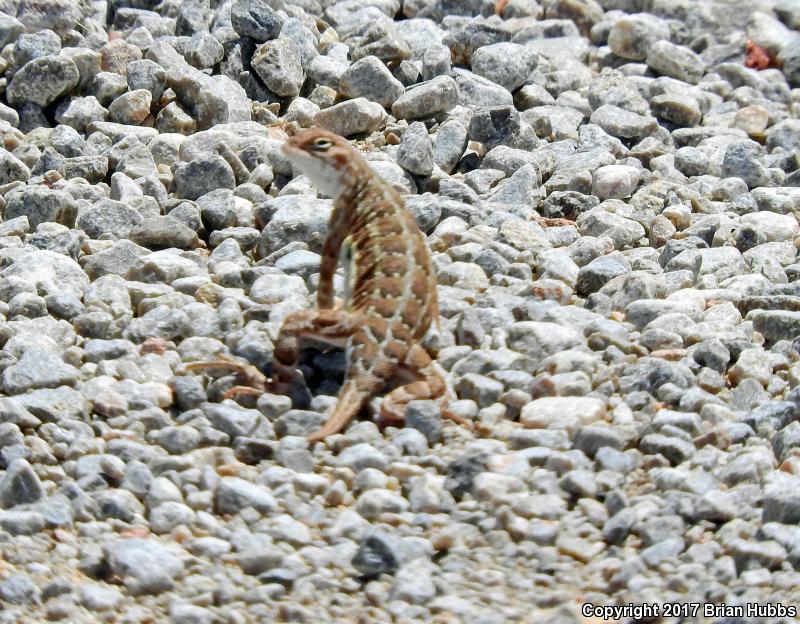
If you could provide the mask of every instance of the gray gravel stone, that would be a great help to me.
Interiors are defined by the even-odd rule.
[[[392,106],[392,114],[399,119],[416,119],[429,117],[442,112],[446,112],[458,105],[459,91],[455,81],[449,76],[440,76],[407,89],[405,93],[396,99]]]
[[[44,107],[53,102],[60,96],[77,85],[80,77],[79,71],[73,61],[62,56],[54,55],[48,55],[36,58],[25,64],[14,76],[6,89],[6,96],[10,104],[19,105],[28,102]]]
[[[320,85],[336,89],[340,88],[339,87],[340,78],[350,65],[348,58],[348,47],[341,44],[334,44],[328,49],[326,54],[317,56],[308,64],[307,71],[308,77]]]
[[[249,37],[257,43],[262,43],[275,38],[279,34],[284,19],[275,9],[270,2],[263,0],[235,0],[230,9],[230,18],[232,27],[241,37]]]
[[[459,122],[455,120],[449,120],[440,126],[435,138],[433,154],[435,164],[441,169],[447,173],[452,173],[463,155],[468,143],[468,137],[466,128]]]
[[[8,466],[5,473],[0,481],[0,504],[4,509],[27,503],[35,503],[44,496],[44,491],[38,477],[27,460],[19,458],[12,461]]]
[[[430,80],[438,76],[448,75],[451,70],[451,53],[449,48],[444,45],[431,45],[424,50],[422,60],[422,77],[424,81]]]
[[[652,98],[650,102],[650,108],[654,115],[659,118],[680,126],[694,126],[698,124],[702,117],[702,112],[696,99],[689,96],[678,94],[660,94]]]
[[[762,154],[758,145],[753,142],[743,142],[729,144],[722,161],[722,175],[726,177],[740,177],[751,188],[770,185],[771,176],[761,159]]]
[[[30,390],[42,388],[53,388],[63,385],[74,385],[79,378],[79,371],[74,367],[65,363],[52,351],[36,346],[30,346],[17,362],[4,370],[2,377],[4,390],[9,394],[19,394]]]
[[[606,104],[598,108],[591,114],[590,121],[599,126],[606,132],[612,136],[626,139],[643,138],[657,129],[657,121],[653,118],[644,116],[625,110],[613,105]]]
[[[630,196],[635,189],[639,181],[640,173],[637,168],[623,165],[608,165],[595,170],[592,175],[592,193],[601,199],[616,198],[622,198]]]
[[[8,193],[6,199],[5,218],[9,220],[25,216],[31,229],[34,229],[44,222],[54,222],[69,226],[74,225],[77,212],[77,207],[73,198],[66,191],[49,189],[45,187],[37,187],[24,187],[21,191]]]
[[[144,88],[127,92],[117,97],[108,105],[108,112],[110,120],[117,123],[129,125],[139,125],[147,118],[150,113],[152,102],[152,93]]]
[[[426,127],[422,122],[414,122],[404,131],[397,155],[397,163],[411,173],[419,175],[429,175],[433,171],[434,163],[434,148]]]
[[[40,591],[28,575],[23,573],[14,573],[0,583],[0,598],[11,604],[26,604],[37,603],[39,600]]]
[[[269,89],[280,96],[295,96],[299,94],[305,77],[301,60],[300,51],[296,43],[291,38],[279,38],[262,44],[258,46],[251,62],[253,68]]]
[[[360,443],[349,447],[343,450],[337,458],[337,465],[350,468],[356,471],[360,471],[369,468],[374,468],[382,471],[386,469],[388,465],[388,461],[384,453],[365,443]]]
[[[362,575],[370,577],[385,573],[392,574],[397,570],[403,557],[400,541],[395,536],[379,530],[373,530],[364,536],[360,543],[359,548],[352,560],[352,564]]]
[[[126,76],[128,88],[132,91],[140,89],[145,89],[150,92],[153,101],[158,102],[163,94],[166,84],[166,71],[157,63],[149,59],[143,59],[130,62],[127,67],[127,74]]]
[[[365,98],[370,101],[378,103],[388,108],[404,93],[404,87],[391,73],[383,63],[376,56],[367,56],[355,62],[340,75],[338,88],[340,93],[350,98]]]
[[[190,604],[174,604],[169,609],[170,624],[213,624],[216,619],[214,612],[206,608]]]
[[[655,43],[661,40],[669,39],[669,27],[658,17],[641,13],[621,17],[614,22],[608,35],[608,45],[613,53],[625,59],[638,60],[644,60]]]
[[[394,599],[403,601],[412,604],[424,604],[436,596],[436,590],[433,580],[433,565],[427,560],[413,560],[402,566],[397,570],[392,587],[391,594]]]
[[[661,40],[654,43],[647,51],[646,63],[656,73],[672,77],[696,85],[705,72],[705,64],[700,56],[687,47],[674,44],[665,40]]]
[[[466,107],[484,107],[505,106],[513,103],[513,97],[507,89],[491,81],[466,70],[456,68],[451,72],[455,81],[458,103]]]
[[[128,237],[133,227],[142,222],[143,218],[140,212],[134,208],[124,203],[109,199],[105,199],[97,202],[93,205],[80,212],[76,221],[76,226],[85,232],[88,237],[97,239],[102,238],[116,240]]]
[[[269,514],[274,512],[277,508],[277,502],[267,488],[236,477],[222,477],[214,492],[214,501],[216,509],[221,513],[237,513],[246,508],[250,507],[262,513]]]
[[[344,136],[351,136],[355,134],[368,134],[384,126],[388,117],[386,112],[381,105],[362,97],[351,99],[322,110],[314,116],[314,124]]]
[[[417,430],[423,434],[429,445],[433,445],[441,440],[442,434],[442,417],[438,407],[433,401],[411,401],[408,405],[405,421],[405,426]]]
[[[478,48],[472,56],[472,69],[476,74],[504,87],[509,91],[513,91],[524,84],[531,73],[536,67],[538,60],[538,56],[531,48],[514,43],[502,42]]]
[[[203,158],[194,159],[190,162],[178,165],[174,171],[176,193],[178,197],[194,200],[212,191],[219,189],[233,189],[236,185],[235,177],[230,165],[223,157],[216,155],[210,155]]]
[[[129,538],[115,540],[104,548],[107,563],[112,572],[121,578],[126,589],[134,595],[155,594],[170,590],[174,587],[176,577],[181,574],[184,568],[183,562],[169,551],[158,541],[154,539]]]
[[[82,605],[92,612],[105,611],[116,608],[123,599],[123,594],[115,588],[111,587],[107,587],[97,584],[88,584],[82,586],[80,592],[80,600]]]

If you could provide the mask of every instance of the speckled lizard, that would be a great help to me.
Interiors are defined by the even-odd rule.
[[[228,393],[286,392],[296,373],[301,338],[313,338],[346,348],[347,374],[337,402],[324,426],[308,438],[312,443],[343,429],[373,397],[384,391],[391,381],[403,383],[383,397],[380,413],[383,422],[403,422],[408,402],[419,399],[434,399],[443,405],[453,396],[446,382],[420,341],[434,320],[438,323],[437,283],[426,242],[416,222],[395,190],[372,171],[368,164],[342,137],[313,127],[296,134],[283,145],[284,154],[323,193],[335,199],[328,234],[323,246],[317,297],[318,309],[293,312],[283,322],[273,353],[272,380],[270,384],[252,367],[243,367],[227,361],[193,363],[186,368],[199,369],[213,365],[238,370],[250,386],[232,388]],[[343,244],[348,245],[352,260],[352,287],[344,302],[334,309],[333,277]],[[461,418],[443,408],[443,415],[461,424],[470,426]]]

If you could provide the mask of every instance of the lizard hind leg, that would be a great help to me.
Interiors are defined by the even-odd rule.
[[[381,406],[381,419],[388,423],[399,423],[404,420],[408,403],[415,400],[434,400],[438,405],[444,417],[472,430],[472,424],[446,408],[455,397],[443,375],[422,346],[414,343],[411,348],[401,371],[412,376],[416,379],[398,387],[384,397]]]
[[[342,431],[359,413],[374,392],[378,390],[382,381],[375,379],[362,378],[362,380],[348,379],[343,386],[336,404],[323,426],[318,430],[307,437],[307,441],[311,444],[323,440],[329,436]]]
[[[381,356],[378,352],[373,335],[363,329],[354,331],[346,350],[348,362],[347,375],[336,404],[322,428],[308,437],[310,443],[316,442],[342,430],[349,422],[353,420],[372,397],[384,388],[387,378],[391,377],[397,366],[395,362]]]

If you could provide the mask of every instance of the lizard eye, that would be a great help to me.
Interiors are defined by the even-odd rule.
[[[325,151],[332,147],[333,143],[328,139],[320,137],[314,140],[312,144],[312,148],[316,151]]]

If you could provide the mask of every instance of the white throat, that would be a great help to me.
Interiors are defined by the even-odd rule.
[[[308,177],[319,192],[330,197],[335,200],[340,195],[344,188],[341,178],[341,174],[333,167],[319,159],[299,151],[292,150],[286,154],[289,159],[302,173]]]

